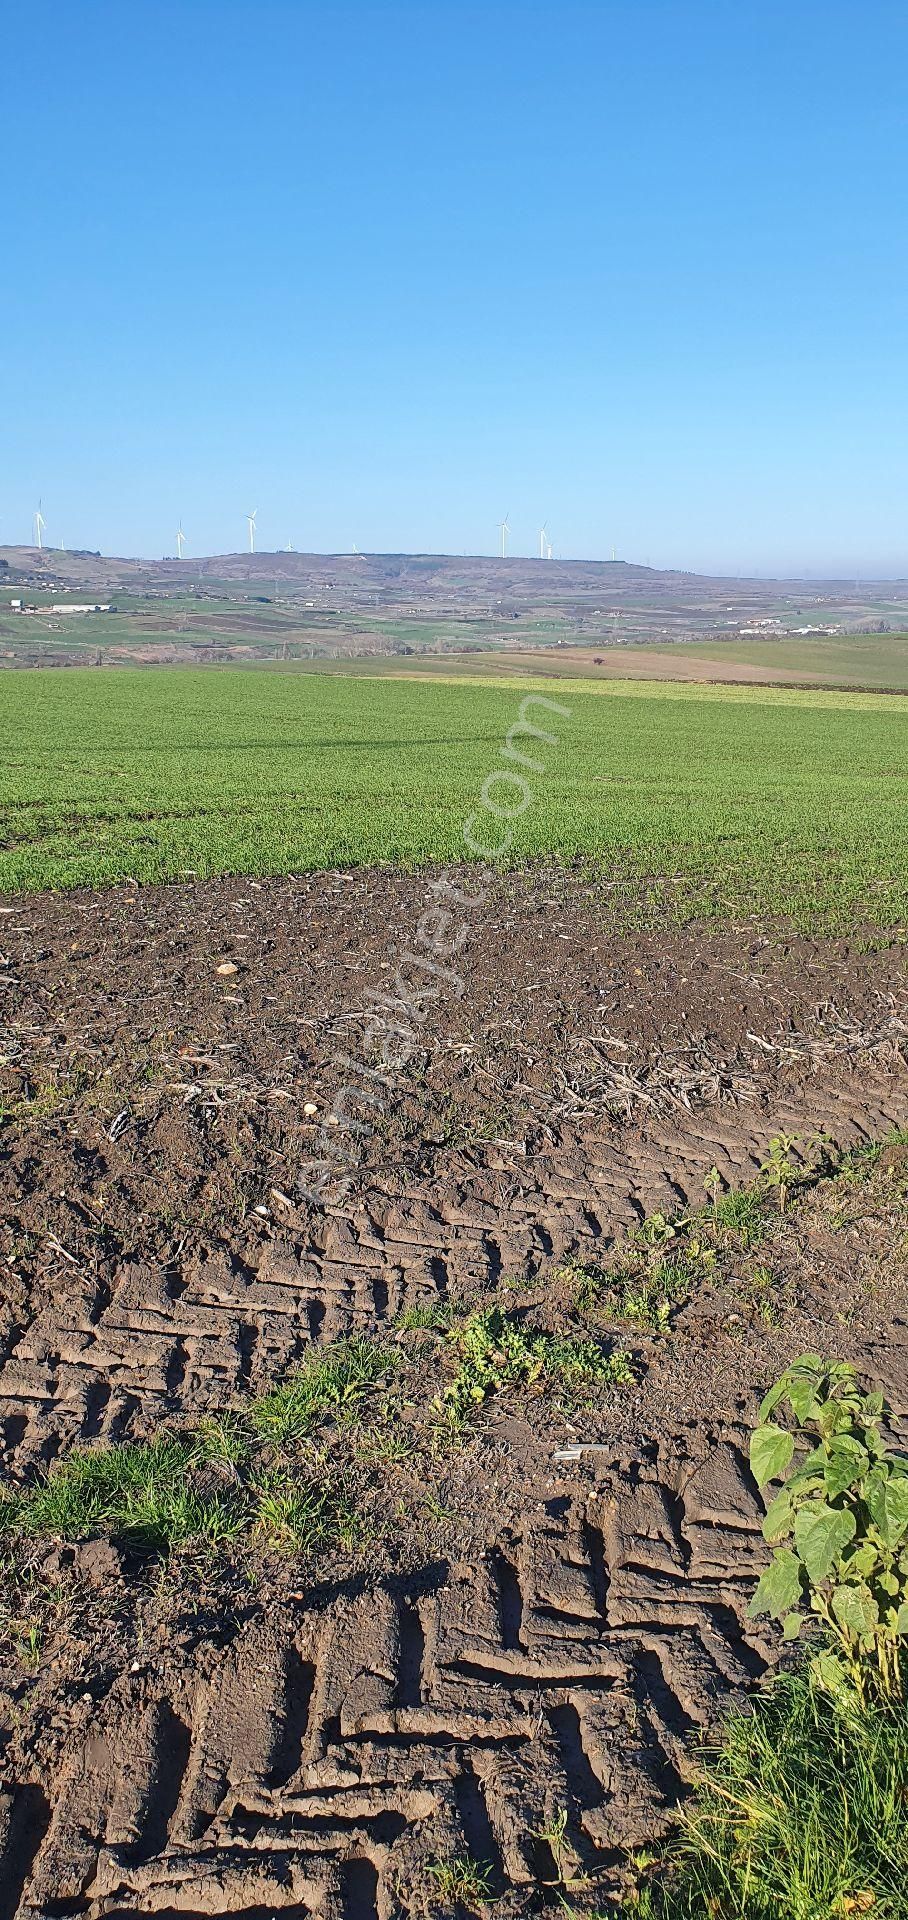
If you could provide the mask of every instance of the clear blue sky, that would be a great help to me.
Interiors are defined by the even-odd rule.
[[[3,24],[0,542],[26,540],[41,495],[49,540],[125,553],[168,553],[181,515],[190,554],[241,547],[245,512],[256,506],[262,548],[494,551],[496,520],[509,511],[514,552],[532,551],[542,518],[560,555],[629,558],[712,571],[908,573],[908,234],[908,12],[879,0],[603,0],[594,5],[313,5],[272,0],[45,0],[35,9],[18,0]]]

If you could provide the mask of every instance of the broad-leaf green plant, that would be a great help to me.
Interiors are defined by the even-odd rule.
[[[785,1212],[789,1192],[803,1179],[803,1168],[793,1156],[793,1149],[800,1144],[800,1136],[781,1133],[770,1140],[767,1157],[761,1164],[761,1173],[768,1186],[776,1188],[780,1212]]]
[[[761,1490],[774,1481],[782,1482],[766,1513],[762,1531],[776,1551],[759,1584],[749,1611],[781,1620],[785,1637],[793,1641],[812,1614],[827,1629],[810,1665],[815,1679],[831,1691],[856,1696],[863,1705],[871,1695],[890,1702],[903,1699],[903,1647],[908,1630],[908,1457],[891,1449],[883,1427],[890,1414],[881,1393],[861,1393],[852,1366],[807,1354],[790,1366],[765,1396],[750,1444],[750,1465]],[[784,1408],[791,1423],[778,1422]]]

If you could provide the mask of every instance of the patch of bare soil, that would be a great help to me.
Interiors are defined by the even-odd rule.
[[[355,1333],[380,1338],[396,1358],[393,1392],[377,1386],[353,1422],[327,1419],[310,1457],[345,1487],[361,1518],[356,1538],[308,1556],[255,1547],[158,1559],[110,1540],[13,1539],[4,1571],[0,1915],[285,1915],[366,1920],[483,1910],[472,1867],[483,1870],[500,1915],[530,1913],[561,1889],[578,1913],[604,1907],[620,1880],[622,1853],[663,1831],[691,1769],[690,1739],[776,1658],[776,1643],[745,1616],[764,1551],[745,1441],[759,1391],[787,1359],[809,1347],[852,1359],[908,1413],[907,1173],[893,1150],[840,1167],[809,1136],[857,1150],[908,1120],[908,992],[900,943],[798,940],[775,928],[673,926],[656,889],[645,930],[627,931],[627,902],[577,874],[547,872],[493,879],[478,906],[474,871],[454,876],[369,872],[28,898],[3,913],[0,1408],[5,1486],[22,1487],[77,1445],[121,1443],[246,1406],[330,1343]],[[457,1432],[444,1432],[443,1399],[463,1358],[451,1330],[490,1306],[556,1343],[592,1339],[627,1352],[629,1384],[526,1378],[489,1395]],[[643,1221],[703,1207],[707,1192],[752,1182],[779,1132],[800,1136],[792,1156],[819,1169],[783,1214],[766,1194],[758,1236],[709,1229],[700,1270],[664,1307],[649,1283]],[[457,938],[417,1011],[402,1012],[398,973],[428,907],[450,904]],[[405,1063],[376,1065],[377,1018],[409,1028],[413,1044]],[[367,1065],[379,1099],[350,1105]]]

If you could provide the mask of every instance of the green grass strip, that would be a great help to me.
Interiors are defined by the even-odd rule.
[[[842,1920],[847,1914],[871,1916],[871,1920],[905,1920],[908,1905],[908,1713],[875,1706],[861,1713],[844,1710],[828,1695],[814,1689],[803,1673],[781,1675],[755,1699],[751,1713],[732,1716],[686,1811],[679,1839],[627,1903],[642,1920],[795,1920]]]
[[[49,1535],[72,1541],[105,1534],[137,1549],[166,1553],[186,1545],[218,1550],[243,1537],[265,1544],[317,1552],[354,1542],[357,1518],[341,1487],[311,1458],[295,1458],[294,1448],[328,1418],[353,1416],[367,1393],[393,1367],[395,1356],[377,1342],[354,1338],[321,1351],[287,1382],[238,1411],[203,1417],[192,1431],[162,1434],[151,1441],[78,1449],[56,1464],[32,1487],[0,1494],[0,1534]]]

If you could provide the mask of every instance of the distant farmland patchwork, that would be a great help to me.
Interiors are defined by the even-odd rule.
[[[463,859],[462,827],[531,686],[570,707],[570,716],[537,713],[559,744],[535,747],[546,770],[532,776],[533,800],[516,825],[511,857],[594,861],[619,878],[668,875],[705,887],[712,910],[787,910],[802,922],[843,923],[857,911],[888,925],[908,912],[908,870],[904,818],[908,747],[908,701],[893,697],[773,688],[714,688],[614,682],[427,683],[274,672],[100,669],[9,675],[3,679],[0,884],[9,891],[223,872],[283,872],[338,865]]]
[[[504,668],[599,676],[792,682],[908,691],[908,582],[812,581],[727,579],[654,569],[616,560],[608,563],[472,556],[261,553],[151,562],[47,549],[0,548],[0,666],[272,664],[319,667],[400,662],[432,672],[441,664],[496,674]],[[66,614],[73,601],[109,610]]]
[[[494,678],[515,671],[549,675],[837,686],[858,690],[908,691],[908,635],[901,631],[833,637],[757,635],[749,638],[672,636],[648,641],[632,627],[602,629],[602,622],[571,623],[557,608],[550,617],[523,618],[518,626],[502,617],[392,617],[351,608],[314,612],[284,604],[172,595],[158,600],[127,599],[114,610],[69,617],[36,611],[23,617],[0,607],[0,666],[149,666],[227,664],[321,671],[476,673]]]

